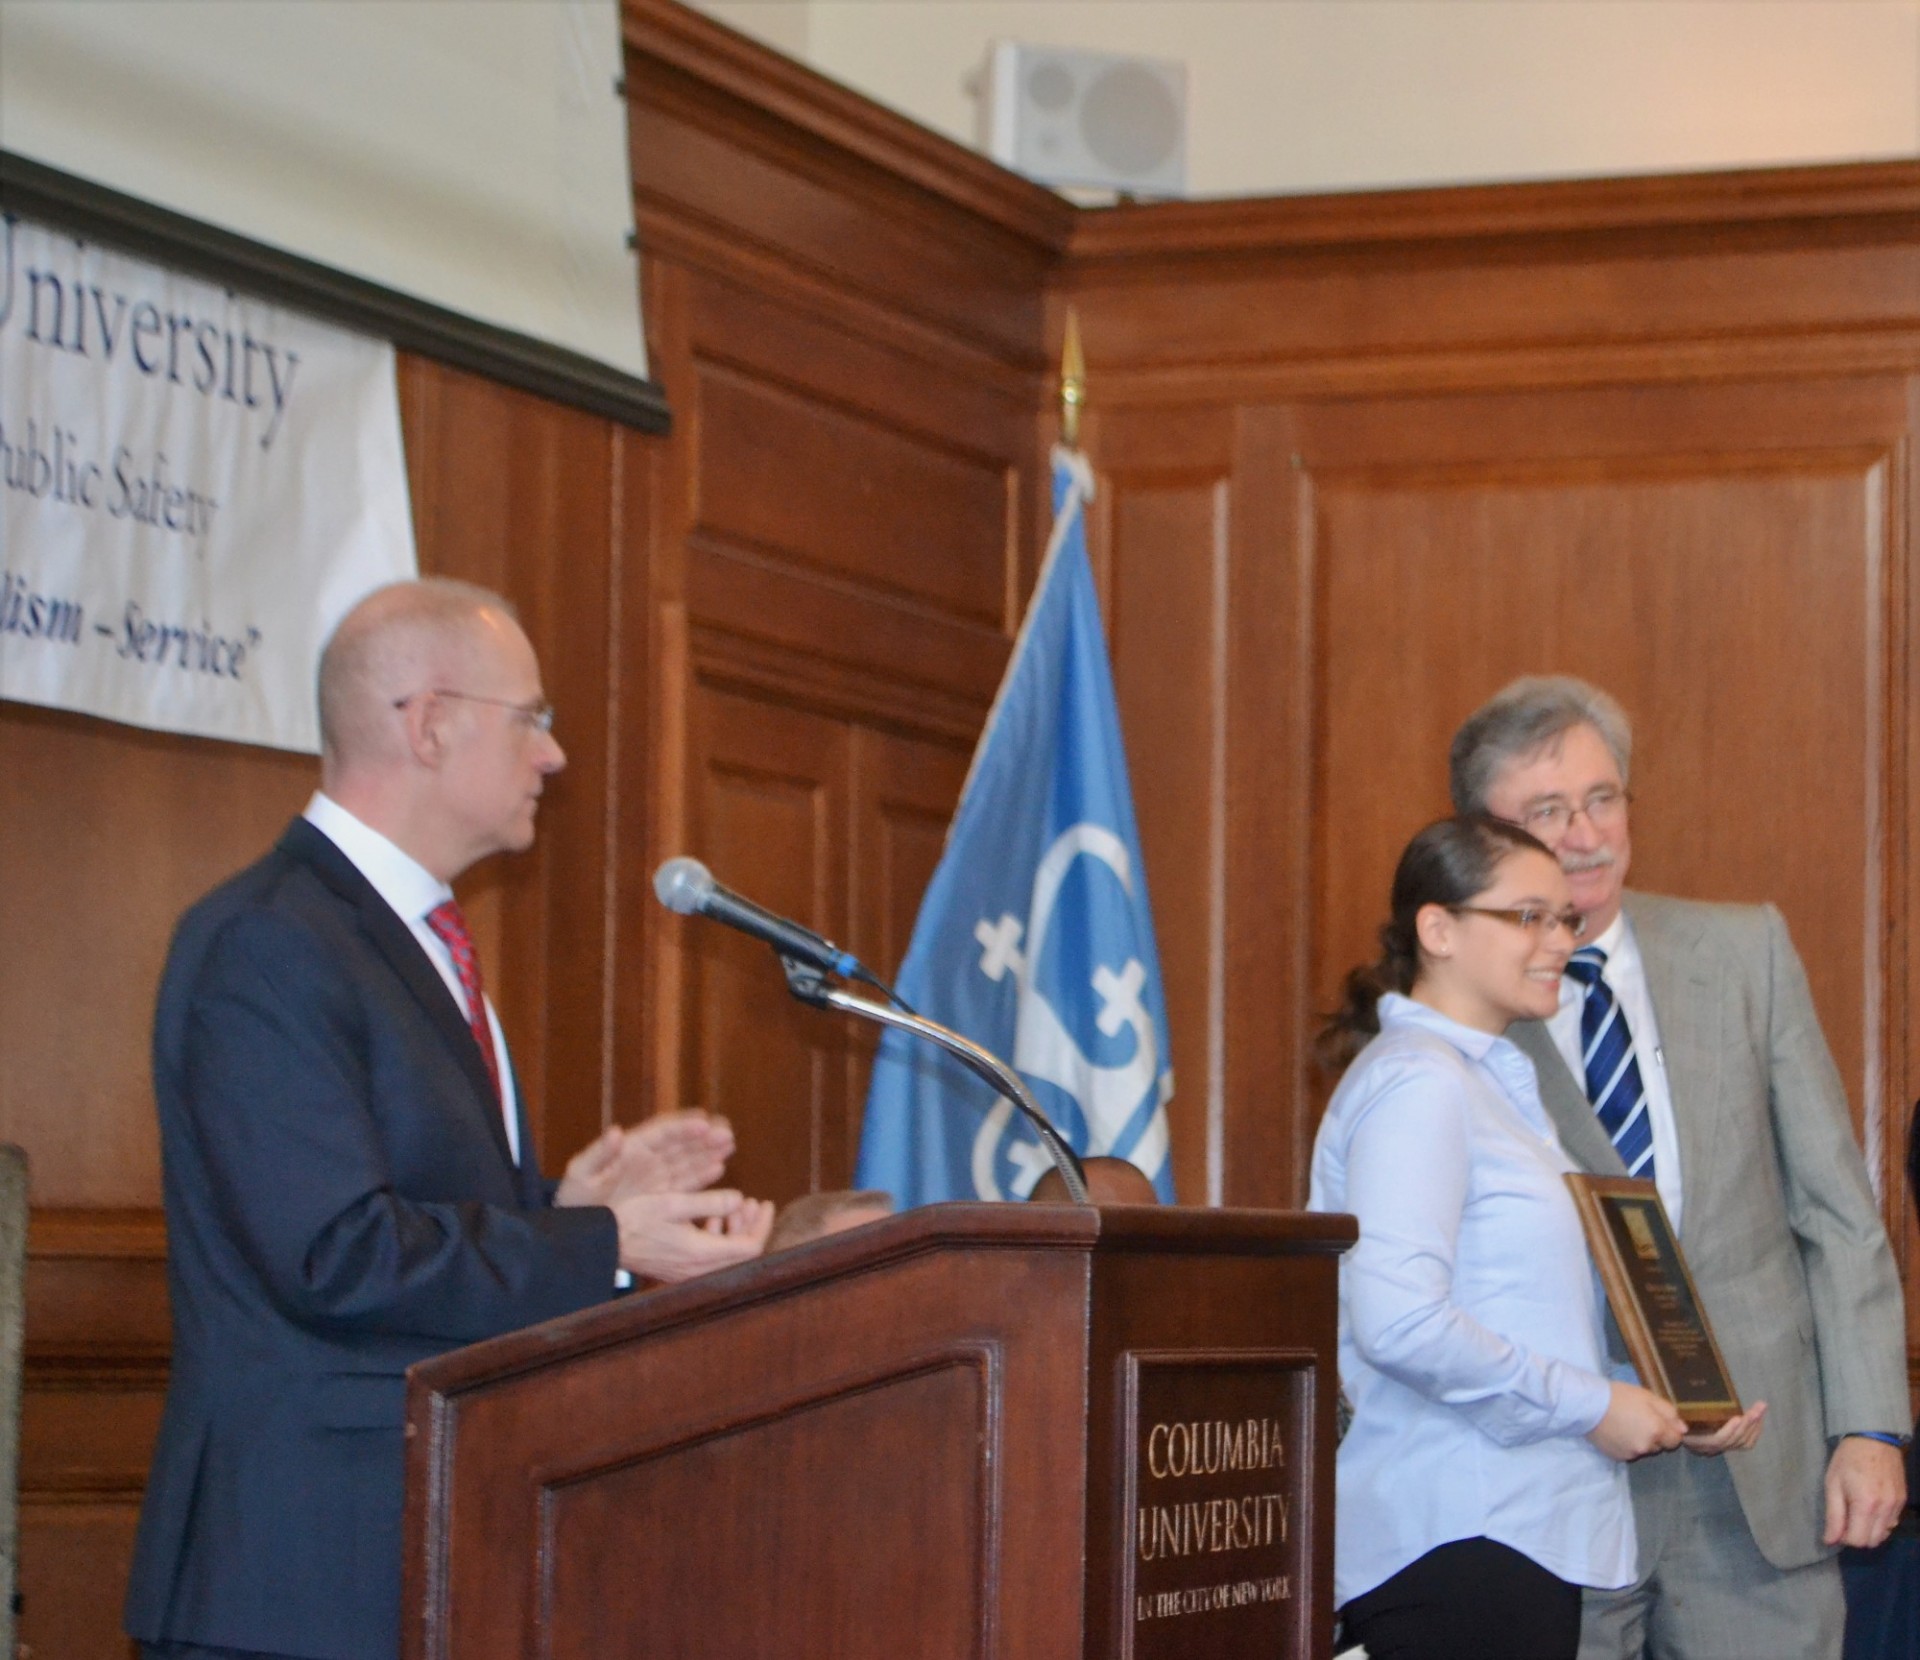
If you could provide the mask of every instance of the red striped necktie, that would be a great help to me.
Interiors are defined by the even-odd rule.
[[[427,924],[447,947],[452,957],[465,1000],[468,1024],[480,1051],[493,1086],[496,1101],[502,1101],[497,1058],[490,1024],[488,1020],[477,953],[466,921],[457,901],[449,898],[426,916]]]

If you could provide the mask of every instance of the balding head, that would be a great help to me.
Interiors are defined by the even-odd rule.
[[[429,578],[388,584],[362,599],[341,621],[321,654],[318,677],[319,720],[325,772],[329,781],[354,768],[402,761],[406,753],[405,733],[391,718],[395,701],[438,686],[459,683],[488,611],[511,619],[515,612],[505,599],[474,584],[447,578]]]
[[[483,589],[443,578],[394,584],[367,597],[346,616],[323,652],[319,679],[324,791],[333,801],[382,834],[442,881],[450,881],[480,858],[530,846],[544,780],[564,768],[564,753],[551,733],[553,713],[545,701],[536,654],[504,599]]]

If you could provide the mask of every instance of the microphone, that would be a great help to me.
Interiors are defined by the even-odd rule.
[[[657,898],[668,909],[681,915],[702,915],[771,945],[778,954],[843,978],[870,978],[855,957],[811,930],[770,912],[719,884],[705,865],[692,857],[682,856],[666,860],[655,872],[654,887]]]
[[[1026,1116],[1042,1139],[1071,1200],[1088,1203],[1085,1174],[1077,1157],[1057,1133],[1016,1073],[988,1051],[963,1036],[917,1014],[889,986],[866,969],[853,956],[811,930],[768,911],[717,883],[705,865],[690,856],[667,859],[654,874],[655,895],[666,908],[681,915],[703,915],[771,945],[780,958],[791,994],[812,1006],[833,1008],[895,1028],[903,1028],[946,1049]],[[860,980],[881,990],[892,1007],[828,986],[821,975]]]

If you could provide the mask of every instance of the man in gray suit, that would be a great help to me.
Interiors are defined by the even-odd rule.
[[[1522,824],[1558,855],[1587,924],[1553,1020],[1514,1026],[1509,1035],[1535,1060],[1544,1099],[1570,1157],[1595,1174],[1651,1176],[1661,1191],[1750,1421],[1765,1413],[1758,1445],[1717,1458],[1678,1452],[1636,1462],[1631,1473],[1642,1577],[1634,1588],[1585,1596],[1581,1660],[1838,1660],[1845,1621],[1836,1546],[1873,1546],[1887,1537],[1905,1501],[1902,1449],[1908,1417],[1903,1308],[1895,1267],[1852,1130],[1842,1083],[1818,1025],[1803,971],[1778,910],[1627,894],[1630,724],[1613,698],[1578,679],[1553,677],[1517,680],[1465,721],[1452,743],[1450,779],[1455,808]]]

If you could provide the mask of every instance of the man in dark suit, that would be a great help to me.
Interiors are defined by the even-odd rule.
[[[323,787],[273,851],[190,909],[176,931],[160,991],[154,1039],[174,1335],[170,1384],[133,1561],[126,1626],[153,1657],[265,1655],[371,1660],[398,1652],[405,1369],[416,1360],[606,1299],[624,1274],[673,1281],[749,1259],[763,1247],[772,1207],[701,1187],[717,1177],[732,1143],[723,1123],[686,1113],[607,1133],[572,1161],[558,1185],[542,1180],[507,1050],[449,884],[481,858],[530,846],[541,788],[562,765],[532,648],[503,600],[462,583],[398,583],[363,600],[338,628],[320,663]]]
[[[1784,921],[1773,906],[1712,905],[1626,891],[1631,733],[1624,711],[1604,692],[1567,676],[1518,680],[1467,719],[1452,743],[1451,778],[1455,806],[1523,825],[1557,853],[1587,927],[1551,1021],[1516,1024],[1508,1035],[1535,1061],[1544,1102],[1569,1156],[1591,1173],[1651,1177],[1671,1214],[1707,1313],[1747,1411],[1724,1431],[1688,1444],[1725,1458],[1679,1452],[1637,1462],[1630,1470],[1642,1578],[1634,1588],[1585,1596],[1581,1660],[1838,1660],[1844,1614],[1834,1547],[1881,1543],[1903,1507],[1907,1399],[1901,1290],[1841,1087]]]

